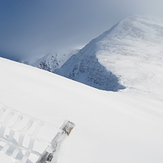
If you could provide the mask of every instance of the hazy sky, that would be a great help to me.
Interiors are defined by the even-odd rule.
[[[116,23],[125,18],[131,15],[136,15],[134,14],[143,15],[147,15],[156,16],[161,18],[163,15],[163,1],[161,0],[149,1],[151,0],[0,0],[0,56],[16,60],[29,58],[34,57],[42,56],[48,53],[63,52],[71,50],[75,48],[81,48],[94,38],[102,33],[107,30]]]

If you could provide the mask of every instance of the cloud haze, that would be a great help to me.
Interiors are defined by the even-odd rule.
[[[143,14],[154,16],[161,17],[163,16],[163,12],[161,7],[163,6],[163,1],[159,0],[154,1],[144,0],[98,0],[30,0],[0,0],[0,56],[12,59],[17,60],[44,55],[48,53],[58,52],[62,52],[70,50],[74,48],[82,47],[86,44],[92,39],[96,37],[100,34],[107,30],[116,23],[128,16],[136,14],[145,15]]]

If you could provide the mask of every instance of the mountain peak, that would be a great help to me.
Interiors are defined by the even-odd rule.
[[[140,89],[144,91],[154,91],[155,88],[151,88],[151,82],[153,82],[157,85],[157,74],[163,71],[161,66],[163,59],[163,23],[157,19],[141,16],[132,16],[123,20],[115,25],[109,30],[105,32],[101,35],[94,39],[88,44],[78,53],[70,58],[56,73],[69,78],[83,83],[94,87],[99,89],[110,90],[118,90],[122,88],[128,88],[138,90]],[[152,65],[156,65],[159,71],[157,72],[153,70]]]

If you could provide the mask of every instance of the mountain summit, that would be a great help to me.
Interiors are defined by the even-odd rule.
[[[115,91],[126,87],[126,88],[144,91],[154,91],[154,93],[156,89],[163,89],[163,85],[159,82],[162,81],[163,83],[163,77],[160,75],[163,74],[163,69],[162,65],[163,61],[163,22],[149,17],[137,16],[133,16],[123,20],[104,33],[98,37],[94,39],[75,55],[70,58],[61,68],[55,71],[56,73],[66,77],[80,82],[91,86],[97,88],[105,90],[111,90]]]

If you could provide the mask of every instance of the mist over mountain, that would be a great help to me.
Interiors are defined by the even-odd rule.
[[[162,18],[163,16],[163,9],[162,11],[163,1],[161,0],[150,1],[148,0],[125,0],[121,1],[117,0],[84,0],[80,1],[70,0],[65,1],[53,0],[27,0],[23,1],[17,0],[0,0],[0,57],[8,58],[9,59],[18,61],[25,60],[32,58],[39,58],[46,54],[56,52],[63,53],[77,48],[81,48],[87,44],[91,39],[96,37],[113,26],[115,24],[121,20],[129,16],[138,14],[143,15],[151,15]]]

